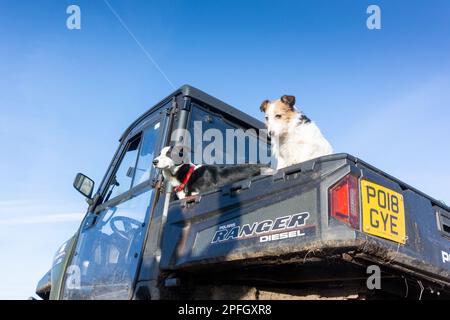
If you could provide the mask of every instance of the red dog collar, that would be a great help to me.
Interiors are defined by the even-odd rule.
[[[176,192],[182,191],[189,180],[191,176],[195,169],[195,166],[191,165],[189,169],[181,184],[173,189],[175,193]]]

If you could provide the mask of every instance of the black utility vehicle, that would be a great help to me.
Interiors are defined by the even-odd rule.
[[[76,234],[57,251],[51,271],[38,283],[37,293],[45,299],[198,299],[229,298],[233,299],[356,298],[449,298],[450,284],[450,208],[399,180],[348,154],[330,155],[286,168],[273,175],[263,175],[178,201],[151,162],[162,147],[170,144],[171,137],[178,143],[186,143],[176,129],[188,129],[195,137],[194,126],[200,123],[202,132],[213,128],[223,132],[227,129],[262,129],[265,125],[246,114],[190,86],[183,86],[140,117],[126,130],[120,140],[120,145],[102,181],[93,195],[94,182],[78,173],[73,186],[88,198],[89,208]],[[377,271],[381,272],[381,289],[368,289],[366,280]],[[206,146],[207,142],[190,141],[192,149]],[[262,139],[260,146],[267,143],[260,137],[247,137],[247,142],[253,139]],[[249,158],[247,149],[237,157]]]

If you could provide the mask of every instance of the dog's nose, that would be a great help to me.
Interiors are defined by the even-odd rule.
[[[272,130],[269,131],[269,136],[273,136],[274,135],[274,131]]]
[[[154,163],[152,164],[156,166],[158,164],[159,160],[158,159],[154,159],[152,163]]]

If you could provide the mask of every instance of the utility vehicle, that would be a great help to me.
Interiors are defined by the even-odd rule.
[[[133,122],[120,138],[120,144],[99,186],[94,193],[94,181],[78,173],[73,186],[87,198],[89,205],[86,214],[74,236],[57,251],[51,269],[38,284],[37,294],[45,299],[306,299],[449,298],[450,287],[450,208],[420,191],[349,154],[335,154],[315,159],[280,170],[273,175],[261,175],[180,200],[176,198],[159,171],[152,168],[151,162],[161,148],[172,143],[187,144],[180,129],[185,129],[194,136],[209,129],[219,130],[225,137],[227,129],[264,129],[264,124],[220,100],[187,85],[175,91]],[[189,141],[192,148],[206,148],[209,142],[204,140]],[[268,139],[249,135],[245,143],[257,138],[259,147],[267,145]],[[248,148],[232,158],[251,161]],[[381,277],[377,283],[377,269]]]

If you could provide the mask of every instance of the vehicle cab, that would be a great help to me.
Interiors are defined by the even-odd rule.
[[[204,138],[204,134],[222,133],[225,138],[227,129],[253,130],[244,132],[243,151],[237,152],[239,137],[231,137],[235,154],[229,155],[229,146],[215,146],[215,151],[208,158],[213,163],[219,158],[229,164],[259,161],[258,157],[250,160],[249,141],[253,139],[261,140],[260,146],[265,155],[270,157],[266,139],[259,138],[255,130],[265,128],[262,123],[234,108],[190,86],[186,85],[171,94],[141,116],[126,129],[120,140],[120,144],[100,184],[94,193],[94,181],[82,174],[77,174],[73,186],[88,199],[89,208],[76,234],[57,251],[50,275],[40,282],[37,291],[39,295],[53,299],[124,299],[157,297],[156,285],[161,255],[161,236],[166,218],[169,202],[176,200],[170,191],[170,186],[163,186],[161,172],[152,166],[152,161],[163,147],[170,144],[179,144],[190,147],[192,151],[200,150],[200,157],[196,155],[192,161],[204,164],[203,151],[213,140],[212,136]]]

